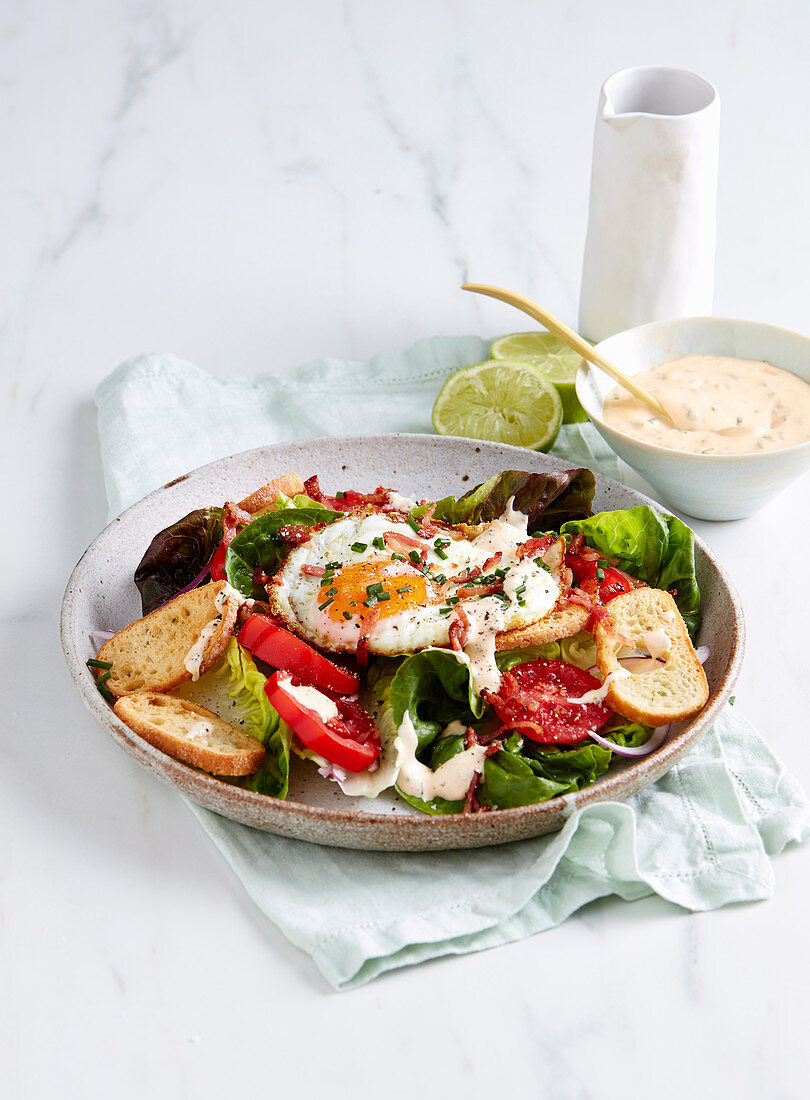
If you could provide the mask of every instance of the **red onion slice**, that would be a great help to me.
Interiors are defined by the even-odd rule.
[[[97,652],[103,643],[113,637],[114,633],[113,631],[105,630],[95,630],[90,632],[89,637]]]
[[[710,647],[705,645],[696,649],[696,656],[701,665],[704,664],[710,655],[711,651]]]
[[[652,734],[644,744],[636,747],[624,747],[618,746],[595,732],[588,735],[600,744],[610,749],[618,755],[627,758],[634,758],[648,755],[663,745],[668,738],[670,729],[670,724],[653,730]]]

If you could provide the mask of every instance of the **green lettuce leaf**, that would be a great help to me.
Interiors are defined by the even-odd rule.
[[[402,658],[388,688],[396,728],[400,725],[406,711],[410,714],[418,739],[418,754],[431,743],[440,731],[453,720],[458,719],[468,724],[482,717],[484,706],[483,701],[474,691],[469,662],[460,658],[450,649],[429,648]]]
[[[344,513],[330,510],[315,502],[310,502],[304,507],[294,507],[295,500],[310,498],[291,498],[281,497],[276,503],[275,509],[258,517],[237,533],[228,548],[225,561],[225,571],[229,583],[245,596],[257,599],[267,598],[263,586],[254,584],[253,579],[257,572],[274,575],[290,547],[282,539],[279,532],[284,525],[311,526],[323,523],[329,524],[343,517]]]
[[[561,529],[563,534],[584,534],[588,545],[617,560],[622,569],[653,587],[675,591],[675,600],[693,641],[700,623],[700,597],[695,570],[693,532],[676,517],[656,512],[644,504],[630,509],[598,513],[590,518],[566,522]]]
[[[290,750],[292,730],[281,720],[269,701],[264,689],[266,678],[258,669],[250,655],[235,639],[231,638],[226,649],[220,671],[227,679],[227,692],[234,700],[246,731],[264,744],[266,752],[259,771],[235,781],[244,788],[282,799],[287,796],[289,785]]]
[[[538,529],[541,517],[544,529],[556,528],[567,521],[590,516],[595,483],[594,476],[590,470],[581,468],[545,474],[516,471],[505,471],[475,487],[458,499],[451,497],[415,508],[411,514],[418,519],[433,508],[432,514],[435,519],[450,523],[476,524],[491,521],[502,515],[510,498],[514,498],[513,508],[528,515],[528,531],[533,532]]]

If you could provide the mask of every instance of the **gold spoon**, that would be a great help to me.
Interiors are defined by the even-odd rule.
[[[550,313],[527,298],[503,288],[482,284],[467,283],[463,285],[462,289],[486,295],[504,301],[534,318],[585,359],[602,369],[623,387],[662,417],[671,422],[671,417],[660,401],[626,375],[607,359],[590,344]]]

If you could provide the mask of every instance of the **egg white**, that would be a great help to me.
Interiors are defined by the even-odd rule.
[[[368,611],[357,598],[358,612],[348,619],[330,614],[330,606],[323,607],[322,578],[302,573],[302,566],[324,567],[337,561],[343,569],[365,562],[372,571],[377,559],[380,571],[373,574],[389,583],[393,577],[402,578],[406,589],[415,577],[426,584],[425,601],[408,602],[399,613],[386,615],[381,603],[381,615],[368,632],[366,643],[369,653],[396,655],[450,643],[450,626],[456,614],[439,612],[447,601],[438,594],[437,576],[448,578],[470,568],[481,567],[496,552],[502,553],[501,567],[508,569],[503,588],[509,603],[495,596],[462,598],[455,607],[463,607],[478,629],[493,633],[518,628],[536,621],[552,611],[560,592],[554,577],[530,559],[518,561],[515,553],[527,534],[508,522],[496,521],[473,540],[454,530],[442,530],[439,536],[419,537],[402,518],[388,514],[349,516],[317,531],[307,542],[291,550],[269,590],[272,609],[293,631],[320,648],[332,652],[355,652],[362,633],[362,615]],[[416,539],[427,548],[427,573],[407,560],[391,560],[391,550],[375,548],[372,541],[390,531]],[[443,548],[444,558],[435,550],[436,537],[451,541]],[[340,572],[330,584],[340,585]],[[362,550],[351,549],[356,544],[365,544]]]

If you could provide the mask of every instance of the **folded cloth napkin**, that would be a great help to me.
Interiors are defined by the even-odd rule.
[[[750,724],[731,708],[669,774],[626,802],[594,804],[574,814],[559,833],[473,852],[377,853],[332,849],[274,836],[227,820],[196,805],[189,804],[262,913],[310,957],[334,989],[357,987],[387,970],[448,954],[461,954],[509,942],[557,925],[590,900],[613,894],[630,901],[653,893],[689,910],[708,910],[732,902],[764,899],[774,891],[770,858],[790,843],[810,837],[810,813],[806,796]],[[267,443],[317,435],[396,431],[430,431],[430,408],[444,378],[454,370],[487,357],[488,345],[476,337],[436,337],[401,353],[381,355],[363,363],[321,359],[288,375],[217,379],[169,354],[147,354],[123,364],[97,388],[100,443],[111,516],[169,479],[216,458]],[[553,453],[616,477],[617,462],[590,424],[566,426]]]

